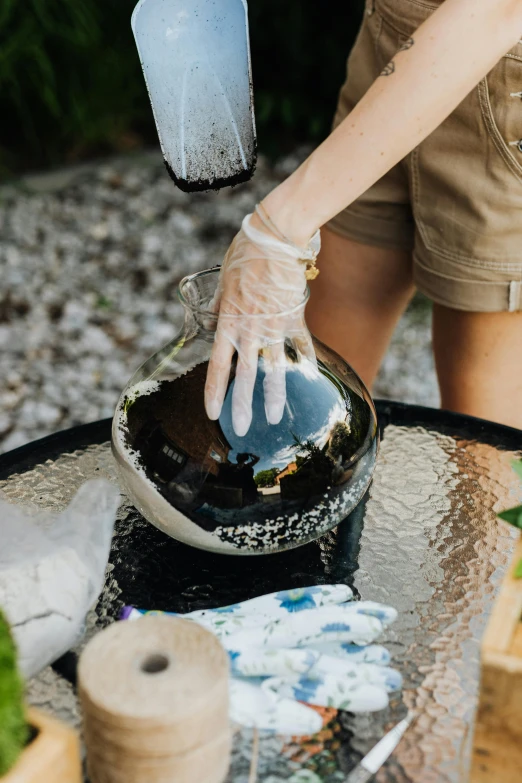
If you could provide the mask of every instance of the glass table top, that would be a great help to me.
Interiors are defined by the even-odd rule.
[[[385,712],[369,716],[324,711],[325,730],[311,741],[296,741],[286,737],[261,736],[258,780],[267,783],[300,780],[312,783],[340,783],[355,764],[409,708],[418,711],[420,717],[376,779],[382,783],[457,783],[466,767],[478,686],[480,640],[513,545],[514,532],[496,519],[495,513],[521,501],[520,485],[509,463],[522,450],[522,432],[453,414],[382,401],[377,405],[383,440],[374,479],[365,499],[342,525],[316,542],[282,554],[248,557],[218,555],[196,550],[170,539],[146,522],[123,495],[120,507],[104,591],[95,610],[89,615],[87,637],[114,620],[124,604],[181,612],[227,604],[275,590],[318,583],[346,582],[364,599],[380,601],[398,608],[399,618],[381,641],[391,650],[394,665],[404,675],[405,689]],[[58,434],[0,457],[0,491],[8,500],[58,510],[64,508],[82,483],[93,476],[117,480],[110,448],[110,424],[107,420]],[[49,668],[29,684],[29,700],[77,726],[80,721],[75,694],[66,680]],[[229,783],[247,783],[252,749],[252,731],[236,732]],[[298,770],[309,770],[310,776],[294,778]]]

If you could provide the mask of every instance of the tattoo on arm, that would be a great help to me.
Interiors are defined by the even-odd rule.
[[[380,76],[389,76],[395,72],[395,65],[394,61],[391,61],[391,62],[387,64],[381,73]]]
[[[393,74],[396,69],[395,63],[393,60],[387,64],[379,76],[389,76]],[[397,53],[409,50],[415,43],[414,39],[410,37],[399,49]]]
[[[398,51],[400,52],[409,50],[413,46],[415,42],[413,38],[411,36],[399,49]]]

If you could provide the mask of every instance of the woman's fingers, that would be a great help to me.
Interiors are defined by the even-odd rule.
[[[283,340],[265,350],[265,375],[263,384],[265,405],[265,412],[268,423],[274,425],[279,424],[283,416],[286,402],[286,360]]]
[[[317,360],[312,338],[310,333],[306,329],[304,330],[300,329],[297,336],[294,340],[295,346],[302,358],[303,358],[309,361],[315,366],[317,366]]]
[[[252,408],[253,396],[258,366],[259,345],[257,341],[248,336],[242,340],[239,346],[235,380],[232,398],[232,421],[234,430],[237,436],[242,437],[248,433],[252,419]]]
[[[226,332],[226,328],[221,327],[221,321],[217,329],[213,349],[209,362],[205,387],[205,406],[208,417],[212,420],[217,420],[220,416],[224,399],[226,394],[230,371],[231,363],[234,352],[234,347]]]

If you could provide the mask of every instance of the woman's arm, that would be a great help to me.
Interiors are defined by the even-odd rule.
[[[264,205],[278,231],[296,245],[277,239],[256,214],[249,216],[228,252],[222,268],[219,292],[219,322],[207,377],[205,396],[207,413],[212,420],[219,417],[227,389],[231,361],[235,350],[238,356],[232,403],[233,426],[238,435],[245,435],[250,426],[259,348],[264,348],[266,371],[264,383],[267,421],[276,425],[282,418],[285,402],[284,343],[287,338],[304,347],[310,338],[299,318],[288,319],[305,297],[305,266],[299,262],[299,247],[304,248],[316,230],[362,194],[436,128],[522,36],[522,0],[446,0],[416,32],[408,47],[399,52],[352,112],[298,170],[264,199]],[[251,315],[287,312],[285,318],[258,318]]]
[[[263,200],[267,210],[281,232],[298,244],[304,246],[317,229],[351,203],[421,142],[445,119],[500,59],[522,36],[522,0],[445,0],[393,59],[355,108],[315,152],[284,182]]]

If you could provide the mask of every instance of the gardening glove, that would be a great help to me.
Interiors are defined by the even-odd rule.
[[[390,656],[386,649],[372,643],[398,615],[394,609],[376,603],[353,601],[353,592],[346,585],[325,585],[274,593],[220,609],[194,612],[182,616],[203,625],[217,635],[229,654],[231,665],[231,718],[239,723],[281,733],[312,734],[320,728],[320,716],[299,702],[363,713],[383,709],[388,703],[388,694],[400,689],[402,682],[400,674],[389,667]],[[141,616],[136,610],[127,610],[127,616]]]
[[[11,626],[18,649],[20,666],[23,675],[29,678],[58,658],[77,643],[83,634],[86,615],[96,601],[102,589],[119,498],[118,488],[104,480],[98,479],[86,482],[80,489],[67,509],[56,517],[46,511],[37,515],[28,510],[0,500],[0,606]]]
[[[215,420],[219,418],[227,389],[233,355],[237,351],[237,361],[232,399],[232,423],[237,436],[246,436],[252,420],[252,403],[260,351],[264,373],[265,414],[269,424],[278,424],[283,416],[286,399],[286,368],[285,341],[289,341],[295,350],[294,361],[307,361],[315,368],[316,362],[312,341],[304,320],[304,309],[307,297],[306,264],[315,260],[320,247],[319,231],[304,250],[273,234],[262,224],[258,228],[252,221],[253,215],[246,215],[241,229],[233,241],[225,257],[213,306],[219,317],[212,354],[209,363],[205,393],[205,407],[210,419]]]

